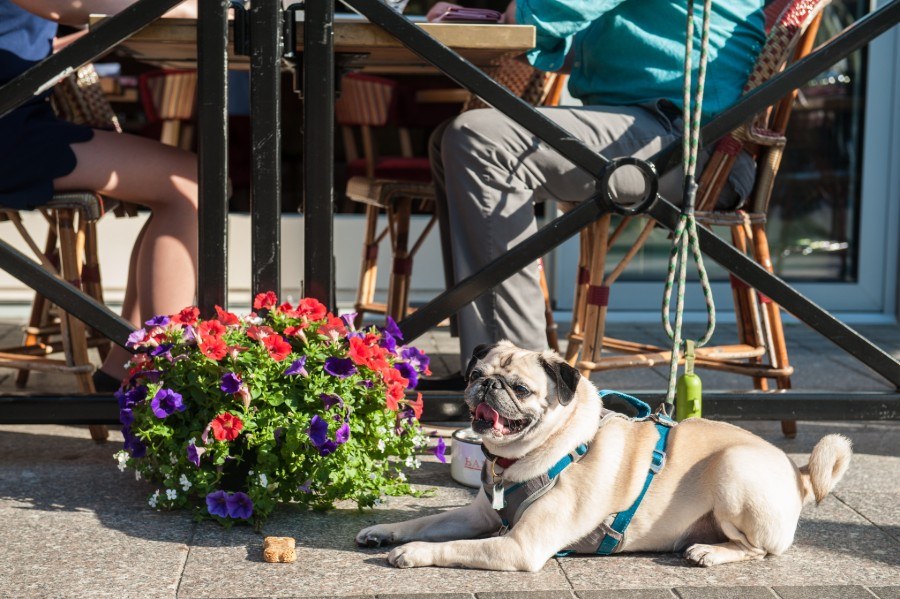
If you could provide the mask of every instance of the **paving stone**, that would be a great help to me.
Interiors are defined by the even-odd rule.
[[[379,594],[376,599],[474,599],[475,595],[471,593],[413,593],[409,594]]]
[[[571,591],[503,591],[501,592],[480,592],[476,594],[477,599],[573,599],[574,595]]]
[[[576,596],[580,599],[673,599],[676,597],[670,589],[654,588],[646,589],[614,589],[583,591],[576,591]]]
[[[873,595],[865,588],[861,586],[777,586],[772,588],[781,599],[873,599]]]
[[[871,491],[867,492],[847,490],[843,487],[834,493],[837,498],[872,522],[888,535],[892,536],[898,544],[893,550],[900,551],[900,492],[879,492]],[[895,480],[900,476],[900,466],[892,475]]]
[[[868,589],[880,599],[900,599],[900,586],[892,586],[888,587],[871,587]]]
[[[715,587],[681,587],[674,589],[675,595],[680,599],[775,599],[776,596],[770,588],[761,586],[747,586],[727,587],[717,586]]]

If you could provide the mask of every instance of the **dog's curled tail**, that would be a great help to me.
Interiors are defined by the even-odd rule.
[[[852,453],[852,442],[846,437],[839,434],[831,434],[822,438],[813,448],[808,465],[799,468],[804,489],[804,504],[814,497],[817,504],[821,502],[840,480],[848,469]]]

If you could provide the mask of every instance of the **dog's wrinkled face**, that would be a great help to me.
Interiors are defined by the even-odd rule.
[[[579,373],[553,352],[538,352],[520,349],[507,341],[502,341],[498,344],[476,348],[467,368],[466,377],[469,383],[464,396],[473,420],[472,427],[490,447],[509,447],[535,436],[546,435],[556,427],[551,426],[555,412],[569,404],[573,399],[580,377]]]

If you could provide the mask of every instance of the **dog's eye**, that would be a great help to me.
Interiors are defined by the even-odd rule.
[[[515,384],[513,389],[517,396],[523,397],[530,394],[530,390],[522,384]]]
[[[483,374],[480,370],[474,370],[470,375],[470,381],[474,381],[480,378],[482,378]]]

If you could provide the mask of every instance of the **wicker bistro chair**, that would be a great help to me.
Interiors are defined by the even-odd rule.
[[[336,119],[341,127],[348,164],[349,178],[345,194],[352,200],[366,204],[366,226],[359,284],[355,306],[359,323],[365,313],[384,313],[399,321],[412,309],[408,306],[409,288],[413,259],[436,222],[436,215],[432,215],[421,235],[409,246],[409,223],[414,201],[426,207],[434,206],[434,190],[428,158],[413,155],[410,133],[406,127],[398,126],[401,156],[379,156],[373,138],[373,128],[387,126],[396,122],[398,84],[391,80],[352,72],[343,78],[341,95],[335,106]],[[515,59],[509,57],[488,73],[519,96],[536,105],[549,101],[558,102],[563,83],[563,77],[542,73]],[[393,260],[386,305],[374,301],[379,244],[390,235]],[[476,96],[449,93],[445,90],[430,90],[420,97],[420,103],[433,96],[439,102],[449,97],[464,100],[463,110],[486,107]],[[548,319],[548,340],[553,347],[558,347],[547,288],[542,269],[542,282]],[[379,233],[377,219],[382,208],[387,214],[389,224]],[[361,153],[357,142],[357,136],[361,139]]]
[[[0,220],[10,221],[44,268],[77,287],[99,302],[103,301],[98,254],[96,223],[109,206],[101,196],[88,190],[53,194],[53,198],[39,209],[49,226],[43,249],[23,224],[21,214],[16,210],[0,209]],[[95,393],[91,374],[95,368],[88,355],[89,347],[97,347],[103,358],[109,348],[109,341],[40,295],[36,293],[22,346],[0,349],[0,366],[19,369],[16,382],[18,386],[25,386],[31,370],[74,374],[80,393]],[[122,132],[118,120],[102,93],[97,75],[92,66],[86,65],[62,81],[54,89],[51,101],[58,115],[77,123]],[[108,433],[106,426],[90,426],[91,436],[98,441],[106,440]],[[114,203],[117,215],[135,215],[133,206]],[[54,359],[47,356],[60,352],[64,354],[64,359]]]
[[[771,192],[786,140],[784,134],[796,91],[719,141],[700,178],[697,200],[697,220],[703,224],[729,226],[734,245],[772,271],[765,229],[766,213]],[[573,317],[566,359],[587,375],[592,372],[635,367],[649,367],[670,362],[671,351],[664,348],[603,336],[610,287],[645,243],[656,224],[651,220],[644,225],[636,241],[610,273],[605,274],[607,252],[632,219],[624,218],[614,231],[610,232],[611,218],[608,214],[582,231]],[[735,345],[698,348],[696,366],[751,376],[757,389],[767,389],[769,379],[774,379],[779,389],[790,388],[790,376],[793,370],[789,363],[779,307],[732,276],[731,280],[738,326],[739,343]],[[745,88],[745,93],[767,80],[788,62],[805,56],[811,49],[826,0],[778,0],[767,7],[768,37]],[[755,155],[757,163],[756,182],[746,211],[720,212],[712,211],[738,155],[745,147]],[[600,357],[603,349],[615,350],[627,355]],[[784,422],[785,435],[795,433],[794,423]]]

